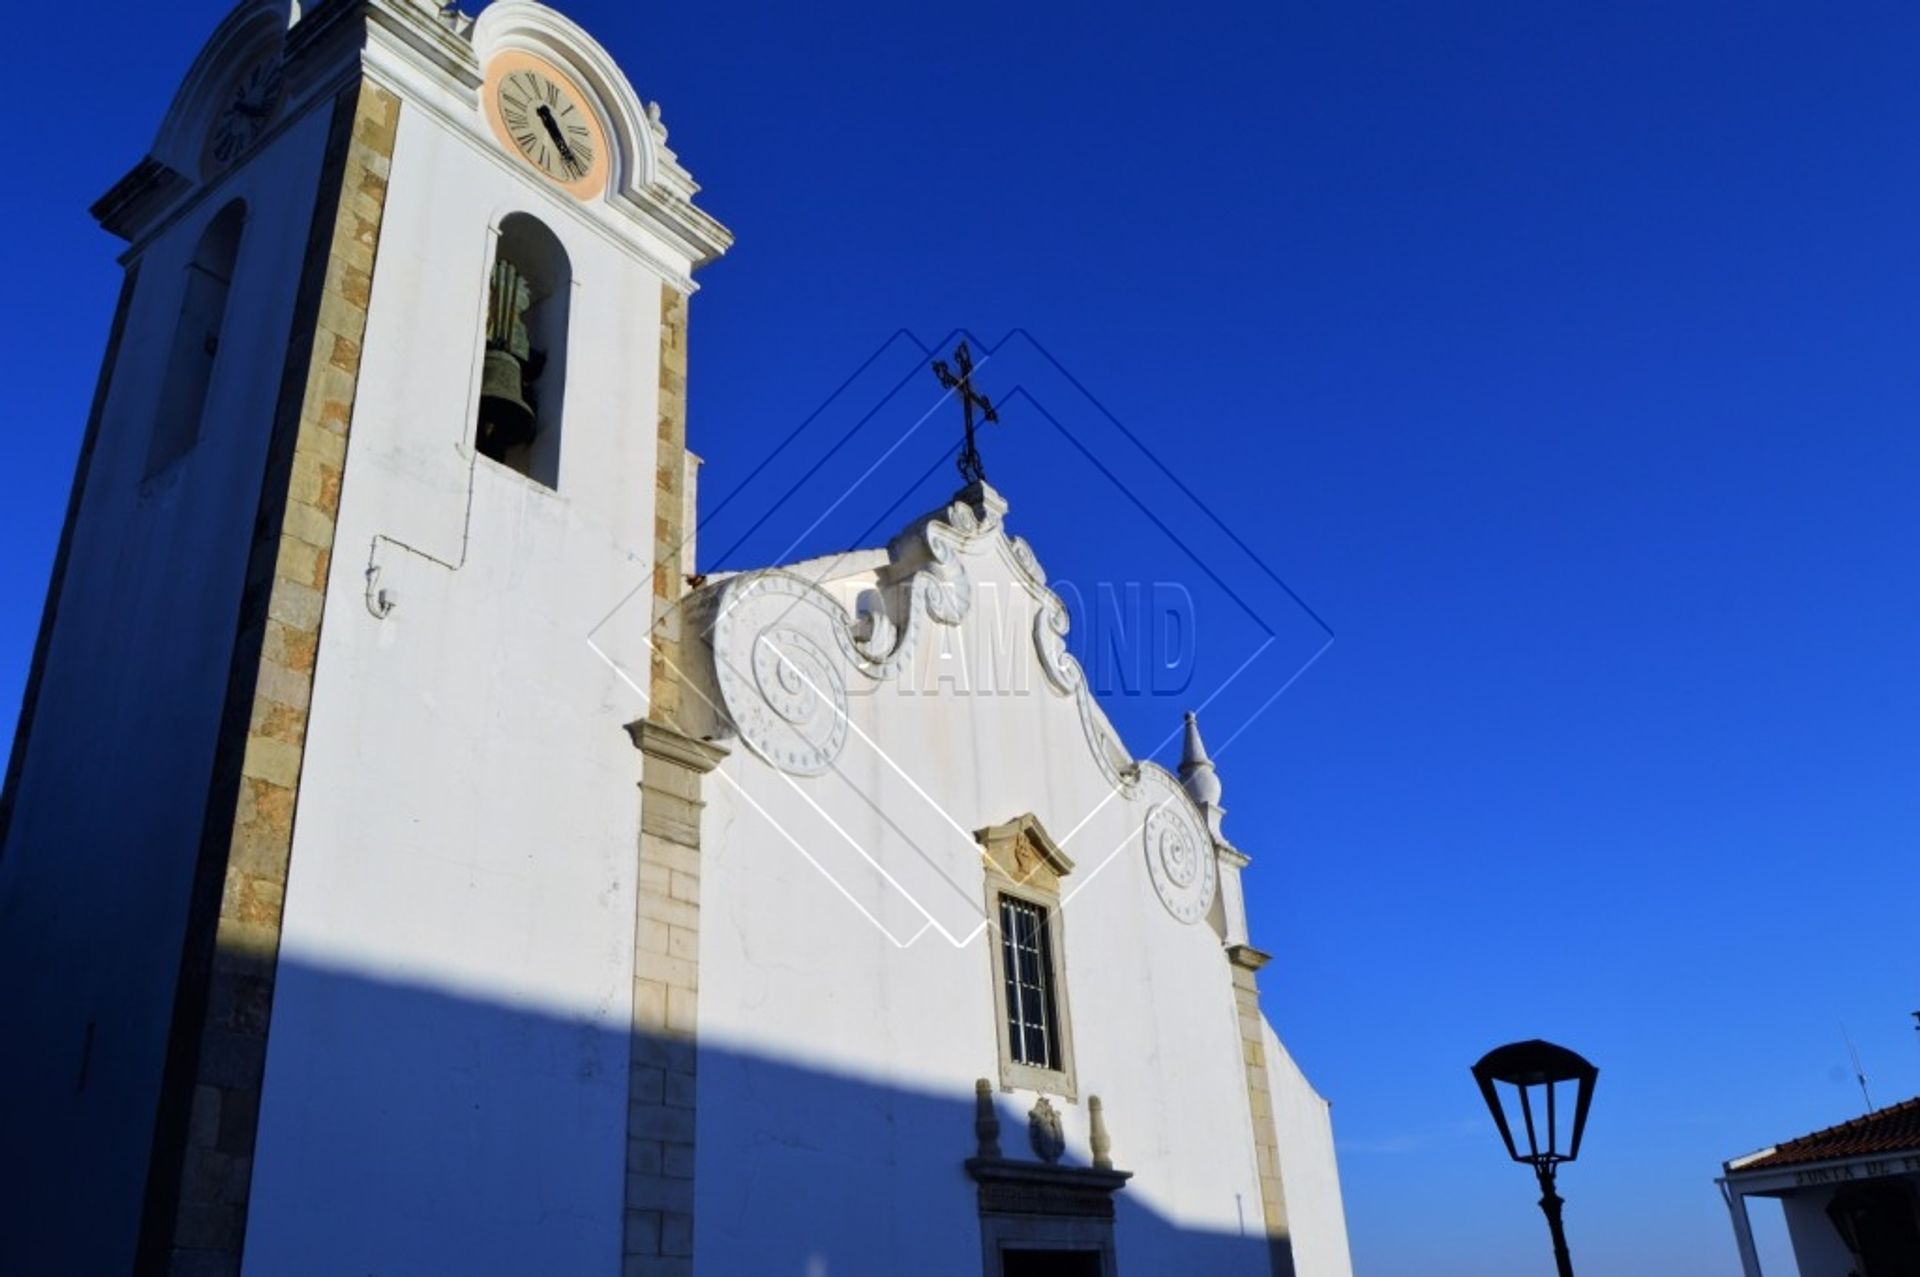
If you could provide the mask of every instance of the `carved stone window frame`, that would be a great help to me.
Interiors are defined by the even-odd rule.
[[[1060,881],[1072,870],[1073,862],[1057,846],[1034,815],[1026,814],[1004,823],[975,832],[982,849],[985,898],[989,935],[987,944],[998,1048],[1000,1086],[1003,1091],[1021,1089],[1057,1096],[1072,1103],[1078,1099],[1065,957],[1064,920],[1060,904]],[[1005,970],[1000,929],[1000,897],[1009,896],[1044,909],[1061,1067],[1051,1070],[1015,1060],[1008,1028]]]

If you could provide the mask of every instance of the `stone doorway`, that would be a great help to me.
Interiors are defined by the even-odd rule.
[[[1001,1252],[1000,1274],[1004,1277],[1103,1277],[1104,1269],[1101,1252],[1096,1250],[1030,1249],[1006,1249]]]
[[[1117,1277],[1114,1240],[1114,1196],[1132,1175],[1114,1168],[1107,1154],[1108,1145],[1099,1097],[1087,1097],[1093,1166],[1059,1165],[1063,1147],[1058,1118],[1048,1097],[1037,1098],[1028,1122],[1029,1139],[1038,1162],[1005,1158],[998,1143],[1000,1124],[991,1082],[981,1077],[975,1084],[977,1154],[963,1164],[977,1186],[985,1277]]]

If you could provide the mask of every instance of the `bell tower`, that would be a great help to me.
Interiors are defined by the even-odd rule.
[[[0,1125],[0,1158],[28,1167],[0,1233],[0,1270],[174,1273],[331,1271],[616,1271],[621,1255],[640,810],[629,722],[667,709],[598,657],[588,637],[630,595],[651,632],[680,590],[692,479],[686,440],[686,324],[695,271],[731,243],[669,146],[662,118],[586,31],[533,0],[496,0],[475,19],[429,0],[241,0],[190,68],[147,155],[93,207],[101,226],[126,242],[125,269],[0,803],[0,1085],[17,1119]]]

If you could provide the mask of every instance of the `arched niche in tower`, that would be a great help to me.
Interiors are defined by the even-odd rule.
[[[166,468],[192,450],[203,433],[203,421],[228,308],[228,300],[246,216],[245,202],[234,200],[219,211],[204,229],[185,271],[178,317],[150,437],[145,469],[148,477]]]
[[[563,428],[569,314],[572,285],[570,260],[559,240],[543,222],[527,213],[512,213],[501,221],[487,284],[488,303],[481,394],[476,414],[474,446],[487,457],[549,488],[557,488]]]

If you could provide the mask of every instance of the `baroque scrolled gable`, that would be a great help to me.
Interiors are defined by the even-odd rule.
[[[1184,924],[1201,920],[1212,906],[1218,878],[1209,823],[1176,776],[1151,761],[1133,759],[1096,700],[1083,669],[1067,647],[1072,618],[1028,543],[1006,529],[1007,503],[993,488],[978,483],[943,508],[912,523],[889,543],[883,560],[871,552],[808,564],[746,572],[713,582],[689,601],[689,618],[697,618],[706,636],[711,737],[736,736],[754,755],[790,777],[815,777],[830,772],[858,730],[849,714],[849,697],[910,677],[913,657],[939,627],[960,627],[975,611],[977,587],[968,562],[992,555],[1031,602],[1033,617],[1028,637],[1046,695],[1073,700],[1089,757],[1119,799],[1144,804],[1141,835],[1150,878],[1167,911]],[[873,572],[873,583],[850,602],[827,587],[854,566]]]

